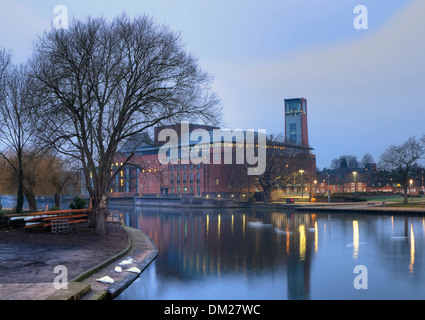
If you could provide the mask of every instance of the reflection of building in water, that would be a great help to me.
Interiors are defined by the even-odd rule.
[[[242,281],[259,279],[267,273],[272,274],[274,288],[279,287],[282,293],[282,297],[286,295],[290,299],[310,299],[310,288],[326,283],[327,279],[311,278],[314,257],[316,252],[326,255],[335,253],[335,245],[342,249],[343,254],[335,260],[335,265],[324,266],[331,268],[352,263],[353,267],[359,264],[364,264],[368,267],[385,266],[381,275],[377,276],[377,280],[382,281],[390,277],[404,284],[422,283],[424,279],[425,247],[425,218],[421,217],[325,214],[286,214],[278,212],[256,213],[245,211],[209,211],[204,213],[199,211],[167,210],[153,208],[140,213],[124,214],[126,224],[140,228],[153,239],[161,252],[155,264],[155,271],[161,274],[161,277],[188,280],[208,279],[227,276],[238,275]],[[256,228],[249,225],[250,221],[257,221],[274,226],[267,228]],[[414,297],[412,292],[404,293],[387,293],[409,298]],[[340,281],[341,275],[336,271],[334,281]],[[388,283],[389,290],[394,287],[399,288],[393,283]],[[370,286],[368,293],[377,289]],[[164,289],[168,281],[163,281]],[[276,233],[275,227],[282,231]],[[318,289],[325,291],[326,287]],[[357,275],[353,274],[351,280]]]
[[[310,295],[310,279],[312,256],[315,251],[317,239],[315,225],[316,219],[315,215],[297,215],[290,215],[286,221],[289,230],[293,234],[287,234],[286,237],[291,237],[292,241],[289,241],[289,248],[287,248],[288,256],[287,267],[288,283],[288,299],[309,299]]]
[[[224,272],[230,272],[247,273],[251,270],[259,270],[265,268],[278,269],[284,264],[280,245],[272,241],[274,235],[271,228],[268,233],[263,230],[248,228],[248,223],[252,215],[245,213],[216,212],[212,211],[205,213],[188,211],[179,213],[156,214],[152,213],[143,213],[137,216],[139,227],[147,233],[158,247],[162,260],[157,262],[157,267],[167,269],[167,273],[190,278],[213,274],[220,275]]]
[[[282,275],[285,270],[288,280],[288,299],[308,299],[310,292],[310,267],[312,256],[316,250],[317,240],[314,230],[316,219],[316,215],[304,214],[265,213],[217,211],[212,210],[202,211],[187,211],[176,209],[144,209],[138,214],[131,214],[125,215],[124,221],[128,225],[141,229],[151,238],[158,248],[159,256],[155,263],[157,271],[170,277],[190,279],[202,279],[211,275],[220,276],[231,273],[244,274],[247,278],[256,277],[259,272],[277,272]],[[252,221],[265,223],[266,227],[252,227]],[[287,230],[288,234],[276,232],[275,227],[282,230]],[[283,296],[286,288],[282,287]]]
[[[277,233],[281,239],[286,258],[288,286],[288,299],[308,299],[310,294],[310,269],[313,253],[318,252],[318,231],[316,214],[284,214],[274,211],[271,215],[271,219]]]

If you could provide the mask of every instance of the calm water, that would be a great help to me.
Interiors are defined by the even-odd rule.
[[[111,207],[111,211],[121,216],[126,225],[140,229],[152,238],[159,250],[158,257],[129,288],[116,299],[128,300],[133,299],[187,300],[198,299],[269,299],[425,299],[425,220],[421,217],[379,216],[328,214],[300,214],[268,211],[230,210],[191,210],[119,207]],[[359,274],[353,272],[356,265],[364,265],[368,272],[360,274],[367,280],[368,289],[356,290],[352,283]]]

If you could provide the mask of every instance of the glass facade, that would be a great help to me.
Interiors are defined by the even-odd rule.
[[[290,139],[293,143],[297,143],[297,138],[296,123],[291,123],[290,126]]]
[[[291,100],[286,100],[285,107],[285,114],[288,115],[301,115],[303,110],[302,109],[302,104],[300,99],[295,99]]]

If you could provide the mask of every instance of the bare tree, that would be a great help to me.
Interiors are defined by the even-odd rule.
[[[32,168],[32,172],[28,175],[33,183],[32,188],[34,195],[54,195],[55,207],[60,207],[60,196],[66,192],[70,194],[75,194],[79,180],[78,169],[73,162],[68,159],[64,159],[52,150],[50,150],[39,157],[38,161],[33,163],[36,165]],[[27,185],[26,178],[24,185],[25,187]]]
[[[28,194],[32,191],[24,188],[25,166],[34,159],[35,149],[31,147],[31,128],[30,119],[27,108],[31,95],[25,73],[24,67],[17,67],[12,65],[11,60],[11,56],[3,51],[0,51],[0,155],[13,170],[16,177],[17,185],[17,197],[16,212],[21,214],[24,200],[24,193]]]
[[[39,137],[43,142],[51,145],[64,154],[78,159],[81,163],[93,207],[93,227],[97,227],[97,234],[106,233],[107,201],[107,194],[114,177],[134,154],[129,155],[111,176],[110,171],[116,151],[122,143],[136,134],[143,132],[158,124],[198,119],[208,121],[219,118],[218,98],[210,91],[211,76],[199,69],[196,59],[183,50],[179,36],[162,26],[155,24],[150,17],[142,16],[131,20],[125,14],[109,22],[102,18],[89,18],[84,22],[75,20],[70,23],[68,30],[59,30],[53,29],[40,37],[36,43],[34,56],[30,63],[31,75],[35,82],[34,93],[40,101],[33,110],[37,120],[36,125]]]
[[[263,190],[265,197],[265,201],[272,201],[272,191],[277,187],[282,187],[292,183],[298,175],[300,170],[306,169],[308,158],[308,149],[298,147],[286,144],[284,142],[283,136],[278,134],[272,134],[267,136],[266,167],[264,173],[256,177],[256,184]]]
[[[387,176],[392,178],[396,182],[400,183],[404,191],[404,203],[407,203],[407,191],[409,184],[409,180],[416,176],[417,161],[425,154],[425,148],[423,144],[414,137],[412,137],[400,145],[392,145],[380,156],[379,169]]]
[[[370,165],[370,164],[374,163],[374,159],[370,153],[365,153],[362,158],[361,162],[361,166],[364,168],[368,168]]]
[[[350,169],[350,170],[359,168],[359,163],[356,156],[350,155],[343,155],[338,158],[332,160],[330,167],[332,169]]]

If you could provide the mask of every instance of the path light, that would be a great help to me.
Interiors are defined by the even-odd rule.
[[[299,170],[299,172],[301,175],[301,185],[302,197],[303,199],[303,190],[304,192],[303,187],[303,176],[304,170]]]
[[[355,170],[353,173],[354,177],[354,181],[355,191],[353,192],[357,192],[356,179],[357,173]]]

